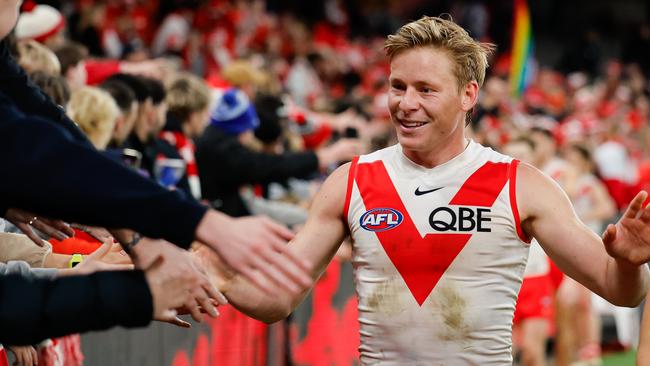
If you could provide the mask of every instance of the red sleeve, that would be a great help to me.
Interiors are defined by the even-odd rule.
[[[90,254],[100,247],[103,244],[91,236],[81,231],[75,229],[75,236],[61,241],[51,238],[49,241],[52,245],[53,252],[59,254],[81,254],[86,255]]]
[[[85,67],[87,74],[87,85],[95,85],[99,84],[112,75],[118,73],[120,70],[120,60],[113,60],[109,59],[105,60],[85,60]]]

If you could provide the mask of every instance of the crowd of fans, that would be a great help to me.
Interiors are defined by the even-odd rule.
[[[231,216],[265,215],[294,229],[304,223],[311,195],[329,172],[353,157],[395,143],[386,105],[389,67],[382,49],[383,36],[349,37],[349,18],[339,1],[327,1],[325,20],[308,25],[290,13],[268,12],[264,1],[80,1],[61,2],[60,8],[25,2],[13,36],[13,56],[39,88],[65,111],[98,150],[168,188],[179,191]],[[650,84],[643,60],[608,60],[603,71],[595,75],[584,71],[564,73],[542,66],[521,97],[512,97],[507,78],[507,55],[501,52],[491,62],[492,66],[468,128],[477,142],[508,153],[545,171],[565,189],[581,219],[598,233],[620,213],[639,190],[650,188]],[[600,360],[600,329],[596,310],[607,309],[617,314],[619,341],[626,347],[634,347],[638,337],[638,316],[602,304],[589,291],[570,279],[558,280],[541,295],[556,298],[554,307],[544,313],[541,327],[522,327],[522,339],[514,338],[523,364],[533,364],[544,356],[546,338],[556,335],[558,363]],[[111,236],[102,229],[79,226],[68,236],[51,238],[45,247],[27,244],[27,236],[3,234],[0,255],[10,271],[29,271],[15,260],[25,261],[33,267],[67,267],[79,254],[88,256],[73,271],[87,271],[131,264],[119,246],[102,246]],[[82,364],[78,337],[70,336],[41,343],[39,356],[32,346],[9,347],[22,365],[54,364],[56,357],[66,357],[66,365]],[[5,231],[32,230],[6,224]],[[639,32],[649,42],[648,25]]]

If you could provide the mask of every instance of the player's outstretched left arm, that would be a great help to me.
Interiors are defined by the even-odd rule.
[[[516,193],[523,230],[529,235],[537,239],[546,252],[562,271],[615,305],[624,306],[637,306],[645,295],[650,284],[650,274],[646,265],[642,265],[650,256],[644,258],[643,253],[650,250],[650,213],[643,210],[643,219],[637,217],[645,195],[637,196],[625,216],[614,228],[609,227],[603,240],[594,233],[579,220],[567,196],[556,183],[528,164],[520,164],[518,169]]]

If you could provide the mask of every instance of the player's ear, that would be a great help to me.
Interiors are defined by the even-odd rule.
[[[466,83],[464,88],[461,92],[461,101],[462,111],[469,112],[475,105],[477,103],[479,90],[478,81],[473,80],[467,83]]]

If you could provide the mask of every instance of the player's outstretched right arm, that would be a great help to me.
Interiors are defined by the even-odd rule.
[[[347,232],[347,225],[343,217],[343,208],[345,200],[349,163],[340,167],[328,177],[313,201],[306,224],[289,244],[288,252],[297,257],[305,259],[314,264],[314,268],[311,274],[314,283],[323,272],[337,251]],[[220,288],[231,303],[242,312],[254,318],[270,323],[283,319],[291,313],[304,299],[311,287],[302,289],[296,296],[285,289],[278,288],[272,293],[265,293],[250,283],[241,276],[236,275],[226,279]],[[272,253],[267,253],[271,256],[278,254]]]

